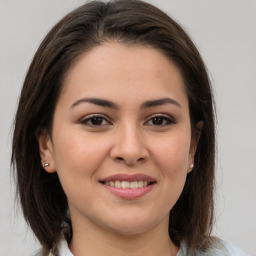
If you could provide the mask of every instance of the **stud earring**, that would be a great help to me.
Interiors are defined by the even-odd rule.
[[[194,164],[192,162],[189,167],[191,168],[189,169],[193,169],[194,168]]]
[[[49,163],[45,163],[44,166],[45,167],[49,167],[51,165]]]

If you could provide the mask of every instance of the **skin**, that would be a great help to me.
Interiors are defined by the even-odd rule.
[[[51,137],[46,133],[42,133],[39,137],[40,157],[51,165],[44,168],[48,173],[57,172],[64,190],[67,196],[73,228],[73,237],[70,248],[75,256],[89,255],[176,255],[178,249],[169,238],[168,231],[168,224],[169,212],[177,201],[183,189],[187,174],[191,170],[190,165],[193,161],[196,145],[191,136],[191,128],[188,101],[182,77],[178,68],[158,50],[143,46],[126,46],[114,42],[101,45],[84,54],[70,71],[64,83],[62,92],[56,106]],[[157,182],[149,193],[137,199],[123,199],[109,192],[98,180],[120,173],[131,174],[141,173],[153,177]],[[113,102],[117,108],[112,108],[83,101],[84,98],[99,98]],[[164,98],[169,98],[175,101],[149,107],[142,107],[145,102]],[[91,118],[95,113],[99,116],[95,125]],[[160,116],[154,121],[156,115]]]

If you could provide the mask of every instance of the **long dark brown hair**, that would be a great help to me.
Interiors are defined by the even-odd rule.
[[[45,172],[42,166],[38,148],[37,136],[40,131],[46,130],[51,134],[52,121],[55,108],[65,77],[70,69],[84,52],[104,43],[113,41],[128,45],[136,45],[149,46],[159,50],[175,64],[181,72],[184,82],[189,102],[192,136],[196,137],[196,123],[202,120],[204,124],[195,156],[195,168],[188,174],[184,189],[177,203],[170,212],[169,231],[170,238],[177,245],[184,241],[190,250],[194,251],[200,248],[207,248],[213,220],[213,210],[215,142],[214,114],[212,92],[206,69],[199,53],[192,41],[182,28],[169,16],[157,8],[145,2],[137,0],[120,0],[107,2],[92,1],[83,5],[66,16],[52,28],[39,47],[33,59],[26,76],[22,90],[16,115],[12,151],[12,162],[16,171],[17,189],[25,218],[46,252],[55,246],[59,238],[63,224],[66,220],[67,199],[56,173],[52,174]],[[72,232],[72,225],[70,221],[70,229]]]

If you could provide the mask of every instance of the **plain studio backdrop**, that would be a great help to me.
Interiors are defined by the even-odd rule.
[[[195,0],[191,1],[183,0],[153,0],[148,2],[155,4],[181,23],[198,47],[207,65],[214,89],[216,99],[218,119],[217,189],[216,198],[217,212],[214,234],[239,246],[251,256],[256,256],[255,230],[256,226],[256,90],[256,0]],[[10,170],[10,160],[12,131],[11,127],[19,95],[26,72],[33,56],[42,39],[53,25],[68,12],[85,2],[80,0],[0,0],[0,123],[0,197],[1,201],[0,216],[0,255],[17,256],[15,255],[25,256],[29,254],[40,246],[25,223],[20,210],[15,203],[14,185],[11,179]]]

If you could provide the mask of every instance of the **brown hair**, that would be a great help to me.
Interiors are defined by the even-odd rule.
[[[192,132],[195,137],[196,123],[202,120],[204,125],[195,156],[195,168],[188,174],[184,189],[178,201],[170,213],[169,234],[173,242],[178,245],[183,241],[191,251],[209,246],[207,238],[210,234],[213,220],[213,211],[215,140],[213,102],[211,88],[205,66],[196,48],[189,37],[179,25],[165,13],[150,4],[137,0],[120,0],[107,2],[93,1],[83,5],[66,16],[52,28],[39,47],[27,72],[20,98],[16,116],[12,150],[12,164],[16,167],[17,189],[25,218],[46,251],[51,249],[56,243],[59,238],[63,223],[66,219],[67,200],[60,183],[57,174],[48,174],[42,167],[38,148],[37,133],[45,129],[51,134],[51,126],[56,103],[60,94],[63,82],[67,73],[83,53],[107,41],[117,41],[124,44],[149,46],[159,50],[176,64],[182,74],[189,102]]]

